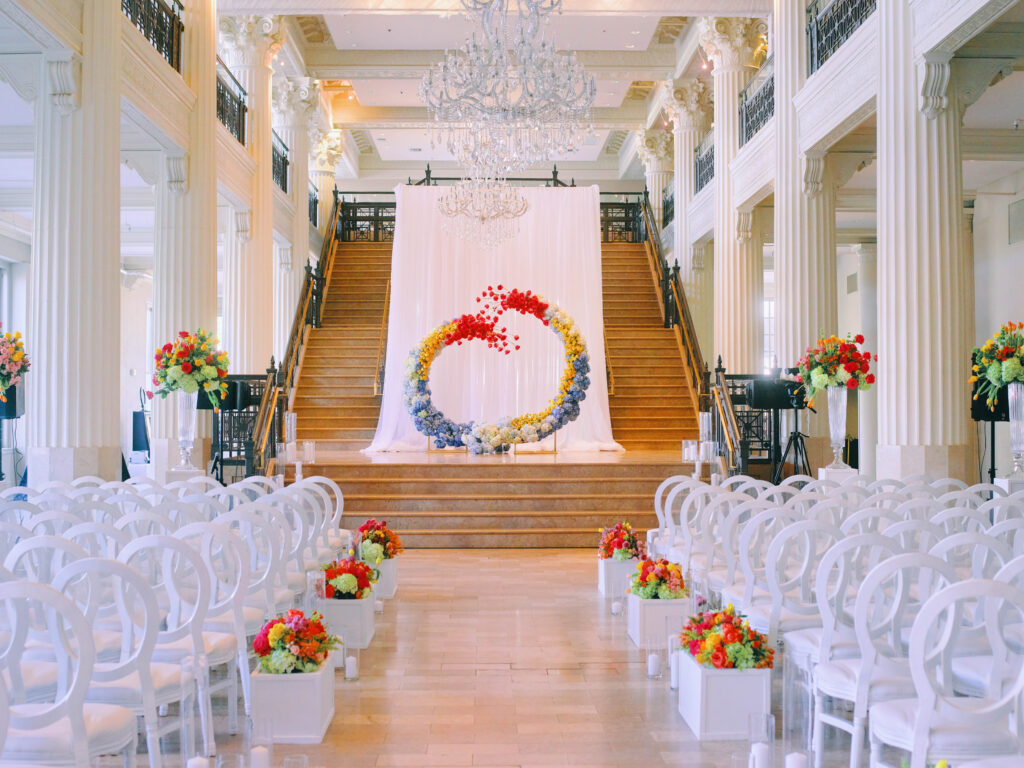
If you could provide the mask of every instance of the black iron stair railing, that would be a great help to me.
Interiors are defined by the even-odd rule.
[[[283,192],[288,193],[288,187],[289,149],[276,131],[272,131],[272,169],[273,181]]]
[[[701,140],[695,149],[694,156],[695,193],[703,189],[714,177],[714,148],[713,131],[709,131]]]
[[[168,3],[163,0],[121,0],[121,7],[124,14],[161,55],[176,71],[181,72],[181,63],[182,41],[184,26],[182,19],[184,8],[178,0],[172,0]]]

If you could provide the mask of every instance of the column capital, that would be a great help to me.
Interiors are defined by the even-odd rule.
[[[290,272],[292,268],[292,249],[290,245],[277,245],[276,249],[278,254],[279,268],[283,271]]]
[[[742,243],[750,241],[752,237],[753,227],[753,211],[741,209],[737,211],[737,240]]]
[[[231,64],[238,66],[269,66],[283,44],[283,36],[278,17],[267,15],[249,15],[247,16],[222,16],[219,20],[219,37],[221,46],[226,50]]]
[[[62,53],[54,56],[46,56],[45,61],[45,69],[46,81],[44,93],[50,98],[55,109],[61,114],[68,115],[79,107],[81,68],[80,60],[75,55]]]
[[[702,17],[700,21],[699,34],[699,41],[705,52],[714,65],[714,72],[741,69],[751,64],[755,53],[761,46],[768,29],[767,23],[762,18],[730,17]]]
[[[272,101],[275,121],[297,130],[309,131],[311,117],[319,103],[319,87],[317,81],[308,77],[293,78],[275,77],[272,82]]]
[[[639,130],[639,140],[637,148],[638,154],[644,166],[646,175],[661,172],[671,172],[672,166],[673,143],[671,134],[667,131],[661,129]]]
[[[168,190],[172,195],[181,196],[186,193],[188,189],[187,168],[187,156],[183,155],[168,155],[165,160],[165,174],[164,181],[166,182]]]
[[[311,154],[315,161],[317,171],[324,171],[334,173],[337,164],[343,155],[343,138],[340,130],[333,129],[323,133],[312,143]]]
[[[693,129],[703,132],[709,121],[711,106],[711,90],[705,82],[697,78],[691,78],[677,81],[668,80],[663,83],[665,94],[665,109],[673,122],[673,130]]]

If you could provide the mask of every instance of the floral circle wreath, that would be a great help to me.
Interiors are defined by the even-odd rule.
[[[588,375],[590,368],[586,344],[572,319],[562,310],[530,291],[523,293],[515,289],[505,291],[502,285],[488,287],[475,301],[484,305],[475,315],[465,314],[448,321],[424,337],[410,353],[404,385],[405,403],[418,431],[434,439],[437,447],[466,445],[472,454],[504,453],[513,444],[538,442],[578,417],[590,381]],[[561,379],[558,393],[541,412],[525,414],[491,424],[453,422],[433,405],[428,381],[431,365],[446,347],[477,339],[488,343],[488,347],[508,354],[520,348],[517,334],[510,338],[506,327],[498,327],[499,318],[508,310],[535,317],[555,332],[564,346],[566,363]]]

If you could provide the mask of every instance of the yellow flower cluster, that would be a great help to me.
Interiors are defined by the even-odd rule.
[[[562,404],[572,385],[576,374],[574,362],[586,351],[586,345],[572,320],[563,321],[556,315],[550,322],[562,335],[567,363],[562,375],[560,382],[558,395],[550,401],[545,409],[538,413],[528,413],[512,419],[510,423],[514,428],[519,429],[529,424],[539,424],[551,414],[552,410]]]
[[[424,338],[419,355],[420,373],[419,378],[425,381],[429,379],[429,372],[433,361],[443,348],[445,338],[456,329],[456,323],[452,320],[436,329]]]

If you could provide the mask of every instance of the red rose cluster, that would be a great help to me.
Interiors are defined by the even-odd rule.
[[[548,325],[544,315],[549,305],[541,300],[530,291],[523,293],[514,288],[507,292],[500,285],[490,286],[475,301],[485,304],[475,315],[465,314],[455,319],[455,328],[444,336],[444,343],[447,347],[453,344],[460,345],[465,341],[478,339],[486,341],[489,348],[493,348],[508,354],[514,349],[521,349],[517,343],[519,336],[515,335],[510,338],[506,327],[497,328],[497,323],[503,313],[512,310],[524,315],[533,315]]]
[[[360,560],[351,558],[336,561],[322,566],[325,573],[325,597],[329,599],[357,599],[364,596],[364,591],[369,589],[374,579],[374,572],[369,566]],[[357,590],[355,594],[342,592],[331,583],[345,574],[350,574],[355,577],[357,584]]]

